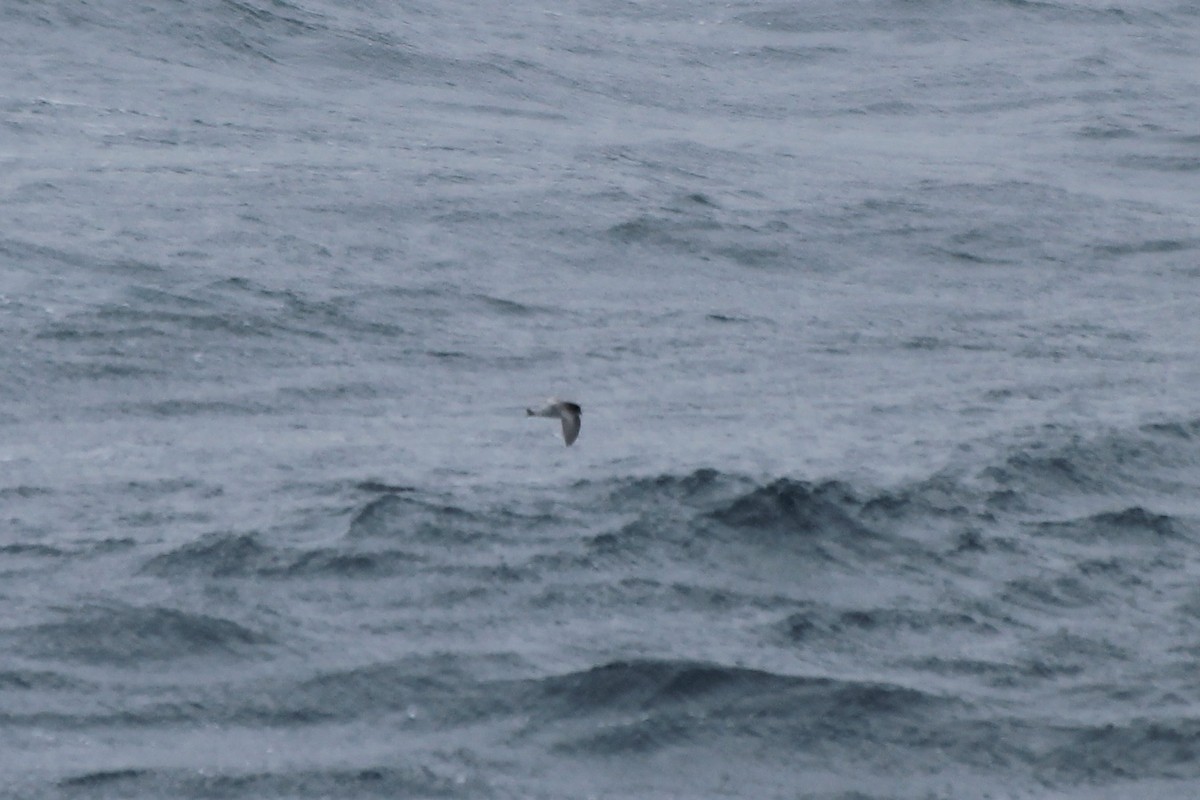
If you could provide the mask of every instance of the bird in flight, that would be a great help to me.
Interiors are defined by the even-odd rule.
[[[573,402],[561,401],[556,398],[551,398],[545,407],[539,410],[526,408],[527,416],[557,418],[561,420],[563,437],[566,445],[569,446],[574,443],[580,432],[582,411],[581,406]]]

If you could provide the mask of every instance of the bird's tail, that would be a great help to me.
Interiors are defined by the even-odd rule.
[[[527,408],[526,411],[527,416],[536,416],[536,413],[531,409]]]

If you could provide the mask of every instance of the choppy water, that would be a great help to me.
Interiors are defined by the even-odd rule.
[[[16,0],[0,6],[0,397],[0,794],[17,798],[588,798],[1194,798],[1200,776],[1200,7],[1188,2],[741,2],[419,3],[260,0],[151,3]],[[522,409],[554,393],[584,405],[582,438],[564,449],[553,422],[525,419]]]

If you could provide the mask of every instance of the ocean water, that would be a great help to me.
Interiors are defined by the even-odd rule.
[[[0,603],[0,796],[16,798],[1045,798],[1195,798],[1200,775],[1200,6],[1190,2],[584,0],[562,3],[347,0],[10,0],[0,5]],[[581,439],[565,449],[554,422],[523,415],[550,394],[584,406]]]

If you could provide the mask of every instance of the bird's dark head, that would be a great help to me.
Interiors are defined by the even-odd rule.
[[[564,407],[572,413],[577,414],[581,414],[582,410],[581,406],[575,403],[565,402]]]

